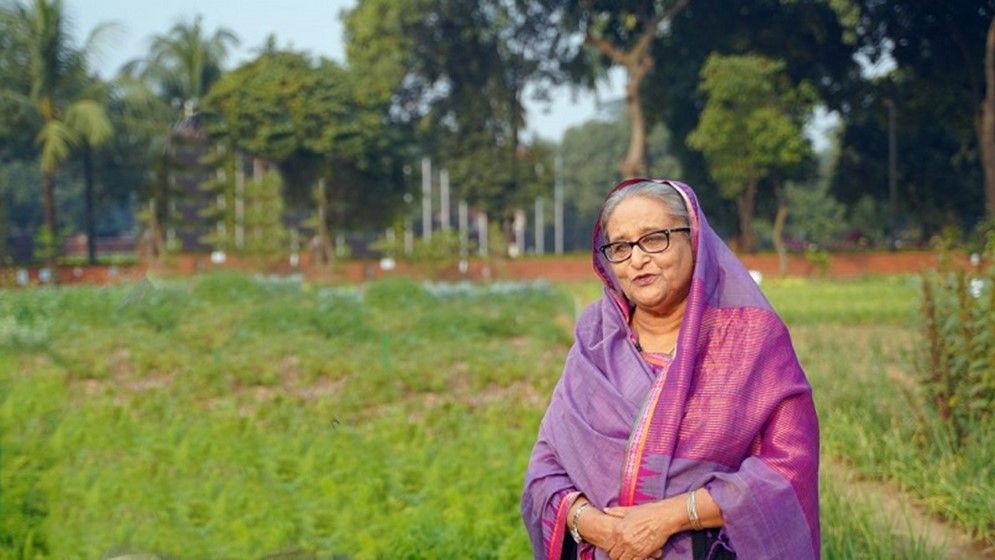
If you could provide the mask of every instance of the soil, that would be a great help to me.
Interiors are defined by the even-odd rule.
[[[875,504],[881,522],[892,528],[896,534],[923,539],[930,548],[947,551],[946,558],[960,560],[991,559],[995,558],[995,547],[974,540],[968,535],[934,517],[918,508],[902,491],[888,483],[864,479],[852,468],[839,460],[823,464],[823,469],[834,481],[834,486],[849,497]]]

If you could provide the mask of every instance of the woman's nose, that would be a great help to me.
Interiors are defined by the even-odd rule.
[[[630,261],[633,265],[637,267],[641,267],[650,257],[650,253],[643,251],[642,248],[635,244],[632,248],[632,252],[630,257]]]

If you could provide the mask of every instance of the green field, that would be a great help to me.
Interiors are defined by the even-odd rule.
[[[571,341],[571,326],[578,309],[598,294],[597,284],[422,285],[396,279],[355,287],[327,287],[225,274],[184,281],[157,281],[107,288],[88,287],[0,291],[0,558],[98,558],[137,553],[173,558],[526,558],[530,549],[517,512],[520,486],[535,431]],[[908,499],[947,517],[960,530],[992,539],[992,450],[983,449],[964,457],[922,456],[900,384],[912,373],[908,354],[915,343],[916,285],[909,279],[887,278],[845,283],[786,281],[764,284],[773,302],[785,317],[814,386],[827,458],[871,479],[883,479],[905,489]],[[881,522],[873,499],[852,495],[822,469],[823,552],[826,558],[939,558],[939,550]]]

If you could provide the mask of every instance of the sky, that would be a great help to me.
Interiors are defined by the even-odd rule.
[[[112,77],[124,63],[147,54],[151,36],[165,33],[178,21],[192,21],[197,14],[202,15],[204,28],[210,33],[219,27],[228,28],[239,37],[241,44],[230,56],[229,68],[254,57],[254,50],[261,46],[270,34],[274,34],[280,47],[292,47],[343,62],[345,58],[342,29],[339,13],[355,5],[355,0],[289,0],[282,2],[267,0],[176,0],[153,2],[146,0],[64,0],[77,41],[82,42],[95,27],[106,22],[115,23],[94,63],[101,77]],[[604,101],[621,97],[623,89],[623,75],[616,71],[611,82],[601,87],[597,93],[577,92],[574,96],[568,87],[556,90],[551,104],[526,101],[528,129],[526,135],[535,134],[547,140],[558,142],[566,129],[595,117],[598,113],[597,99]]]

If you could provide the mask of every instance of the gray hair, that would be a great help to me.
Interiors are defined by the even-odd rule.
[[[643,181],[626,186],[612,193],[606,201],[603,210],[600,224],[602,232],[606,232],[606,227],[609,219],[617,207],[623,200],[636,196],[643,196],[657,200],[664,204],[671,216],[680,220],[682,225],[690,225],[689,212],[682,195],[670,183],[660,183],[648,181]]]

